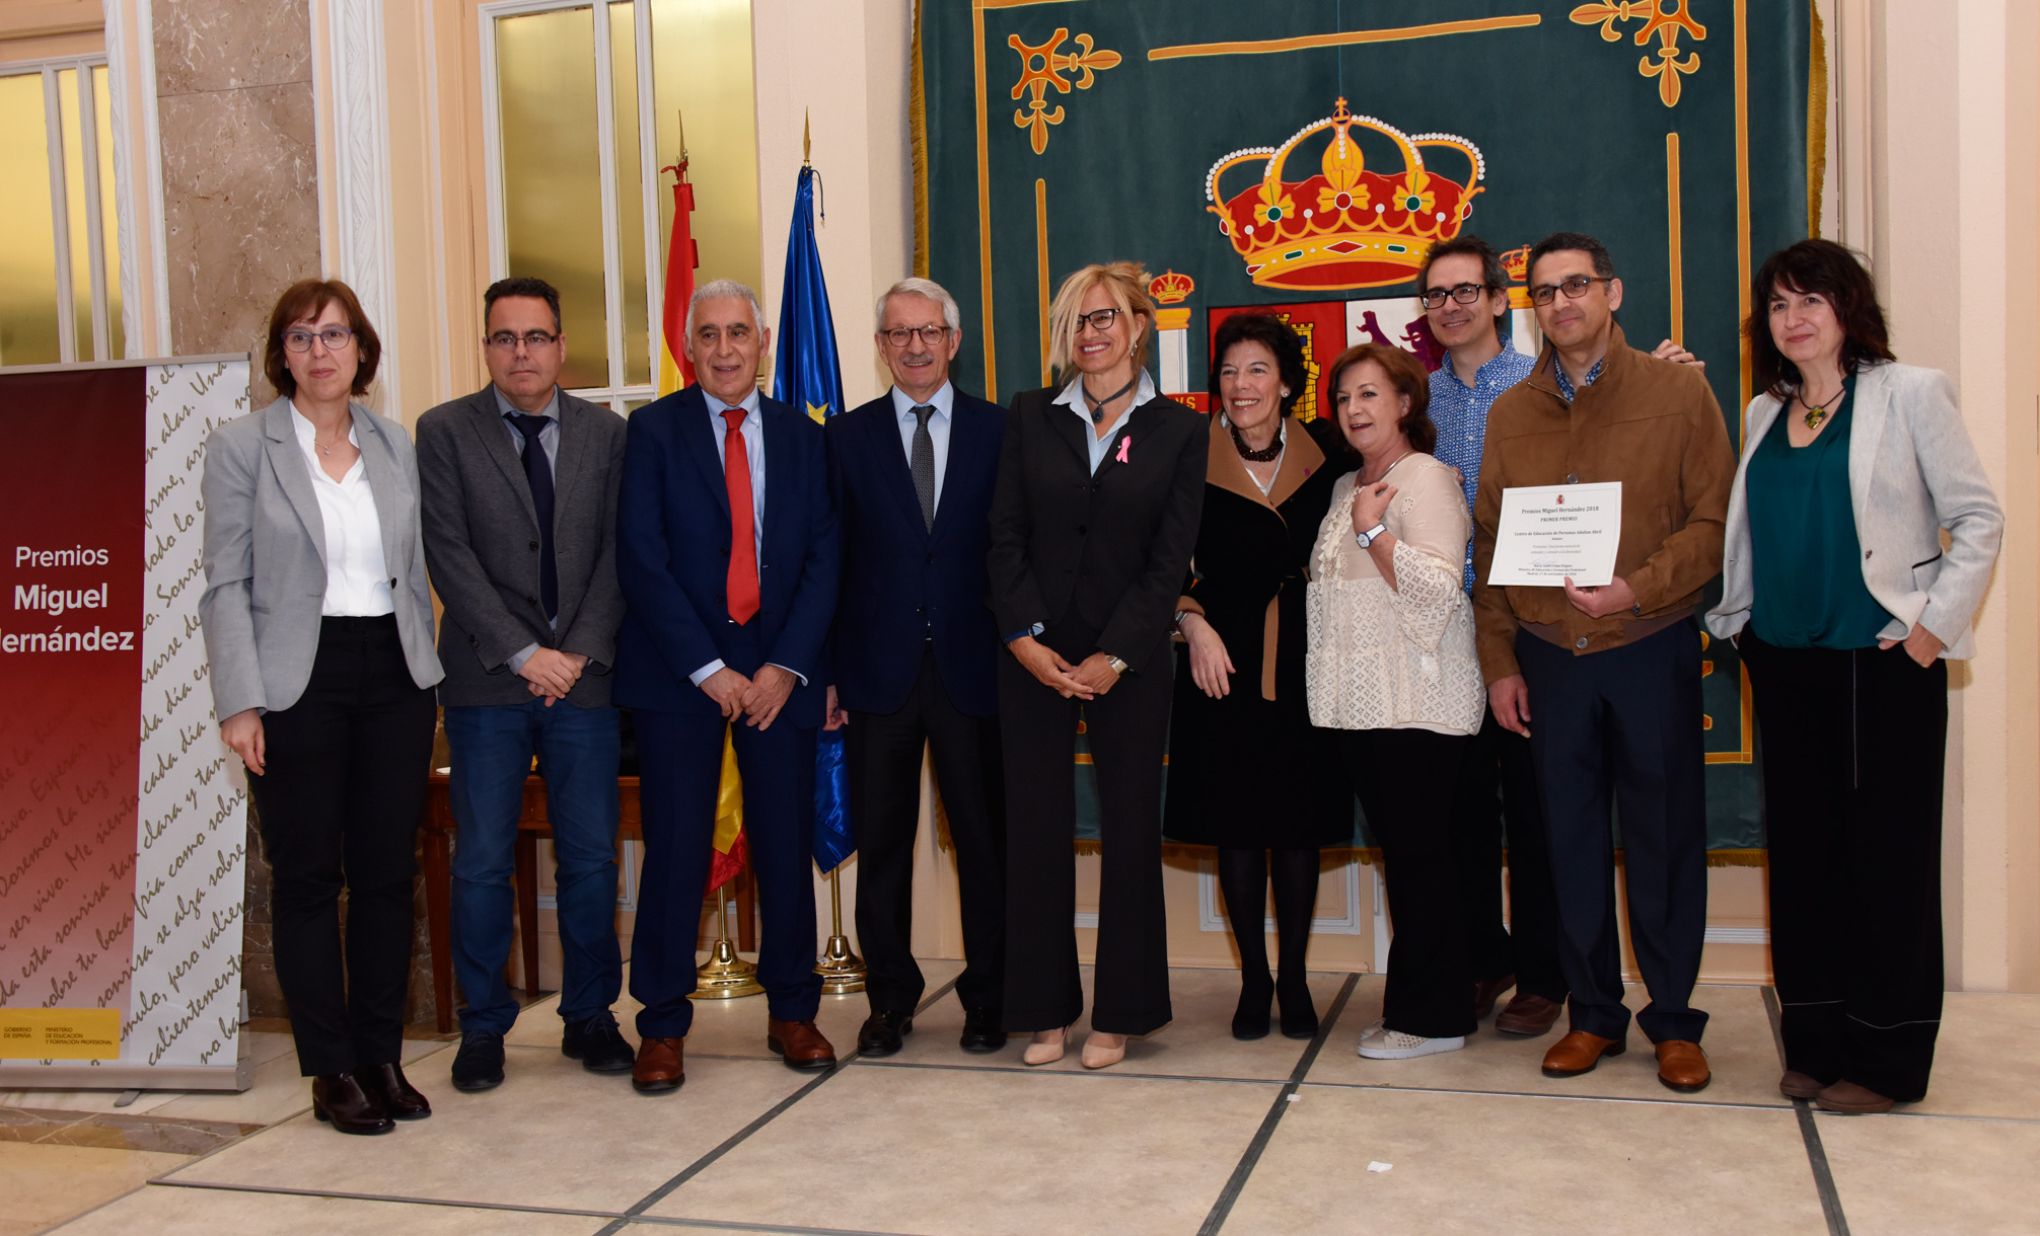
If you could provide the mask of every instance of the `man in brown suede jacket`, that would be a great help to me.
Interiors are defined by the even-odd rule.
[[[1708,1015],[1689,1006],[1701,956],[1707,898],[1699,635],[1693,619],[1703,586],[1721,569],[1725,509],[1736,464],[1719,406],[1701,372],[1630,348],[1614,318],[1624,291],[1605,248],[1590,236],[1558,232],[1532,248],[1531,294],[1547,344],[1532,374],[1495,402],[1488,423],[1475,514],[1475,606],[1480,659],[1498,724],[1529,737],[1546,813],[1560,921],[1560,961],[1571,990],[1570,1031],[1546,1054],[1542,1071],[1553,1077],[1578,1076],[1625,1049],[1628,1023],[1614,910],[1611,802],[1620,809],[1631,937],[1651,1002],[1636,1019],[1656,1047],[1659,1079],[1674,1091],[1698,1091],[1710,1080],[1700,1041]],[[1603,588],[1487,586],[1505,487],[1621,482],[1620,539],[1613,580]]]

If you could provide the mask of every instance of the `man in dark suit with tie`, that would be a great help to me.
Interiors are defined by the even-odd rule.
[[[432,580],[445,608],[438,648],[447,673],[439,689],[452,763],[450,795],[459,831],[453,866],[453,961],[466,1002],[452,1080],[463,1091],[487,1090],[503,1081],[504,1038],[519,1011],[502,977],[512,935],[511,872],[524,787],[535,754],[544,778],[556,861],[556,903],[562,954],[562,1051],[596,1073],[629,1070],[633,1056],[609,1009],[620,993],[621,965],[615,925],[619,720],[610,698],[616,634],[624,606],[615,571],[615,520],[625,435],[622,417],[558,389],[565,352],[557,290],[539,278],[508,278],[486,290],[484,354],[492,382],[479,392],[426,411],[417,424],[424,541]]]
[[[912,277],[893,286],[879,301],[876,343],[896,382],[886,394],[830,422],[825,437],[843,541],[843,579],[834,632],[836,677],[829,709],[847,711],[846,743],[852,807],[860,841],[856,923],[868,970],[869,1016],[858,1033],[860,1054],[883,1057],[899,1051],[926,984],[911,951],[912,875],[924,746],[931,749],[957,859],[966,966],[955,986],[966,1014],[961,1047],[985,1053],[1003,1047],[1004,829],[996,686],[1000,641],[987,600],[988,519],[1004,425],[1004,409],[954,389],[947,372],[961,341],[959,309],[950,294],[932,281]]]
[[[631,710],[640,754],[645,857],[633,943],[631,992],[643,1005],[633,1083],[642,1093],[670,1092],[683,1082],[682,1042],[691,1025],[696,939],[709,862],[725,727],[730,727],[743,786],[744,825],[764,911],[758,976],[768,998],[767,1044],[795,1069],[829,1068],[836,1055],[813,1021],[819,1005],[811,847],[817,728],[825,722],[825,645],[839,586],[839,547],[821,426],[757,390],[758,360],[770,341],[754,291],[719,279],[695,291],[686,314],[686,350],[699,382],[640,409],[630,417],[618,518],[618,571],[628,606],[618,640],[617,702]]]

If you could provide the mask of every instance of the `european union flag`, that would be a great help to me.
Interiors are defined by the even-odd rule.
[[[819,422],[844,410],[838,350],[814,228],[814,169],[803,164],[798,177],[781,300],[774,385],[775,397]],[[818,737],[815,805],[812,850],[816,862],[825,872],[833,870],[854,853],[855,845],[848,809],[847,771],[843,748],[844,736],[840,730],[822,732]]]

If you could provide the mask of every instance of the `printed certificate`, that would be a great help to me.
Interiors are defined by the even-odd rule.
[[[1546,487],[1505,487],[1488,585],[1561,587],[1568,577],[1579,587],[1599,587],[1612,582],[1621,526],[1621,482],[1608,482]]]

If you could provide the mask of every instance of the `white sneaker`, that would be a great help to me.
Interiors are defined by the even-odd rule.
[[[1358,1056],[1373,1059],[1406,1059],[1460,1050],[1465,1046],[1465,1036],[1428,1038],[1390,1029],[1378,1023],[1362,1035],[1356,1049]]]

